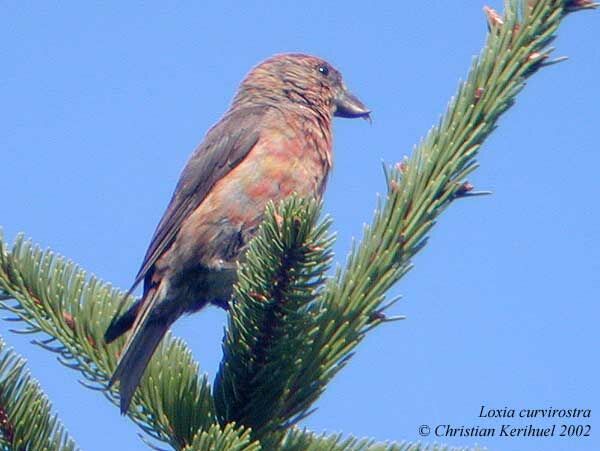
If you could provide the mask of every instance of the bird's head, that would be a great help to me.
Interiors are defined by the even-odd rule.
[[[311,109],[320,114],[350,118],[370,118],[370,110],[356,97],[348,90],[343,81],[341,73],[330,64],[322,59],[304,54],[279,54],[264,61],[251,70],[242,83],[236,99],[254,103],[262,103],[278,105],[282,103],[292,104],[296,107]]]

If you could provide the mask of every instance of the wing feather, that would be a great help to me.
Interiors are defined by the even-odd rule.
[[[216,182],[225,176],[245,158],[258,141],[259,137],[260,124],[265,115],[265,106],[233,110],[224,116],[221,121],[210,129],[204,140],[196,149],[185,167],[169,204],[162,218],[157,227],[138,273],[128,293],[130,294],[143,279],[162,254],[172,243],[186,218],[195,210],[205,198]]]

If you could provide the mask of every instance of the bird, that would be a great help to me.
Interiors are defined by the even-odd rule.
[[[370,119],[370,110],[347,88],[339,71],[322,58],[302,53],[287,53],[272,56],[257,65],[244,77],[225,115],[209,130],[184,167],[169,204],[154,233],[140,268],[127,295],[143,282],[143,295],[124,314],[117,313],[105,331],[104,342],[109,343],[130,331],[107,388],[119,382],[120,410],[123,415],[128,412],[134,393],[153,354],[168,329],[181,315],[197,311],[209,305],[214,305],[227,309],[236,279],[236,268],[263,218],[268,201],[277,202],[293,194],[303,197],[321,200],[332,164],[332,117]]]

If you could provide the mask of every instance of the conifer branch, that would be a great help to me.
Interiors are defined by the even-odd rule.
[[[234,289],[234,301],[230,311],[229,323],[223,347],[224,355],[215,383],[214,396],[219,419],[222,425],[232,421],[252,428],[253,438],[261,438],[266,432],[275,430],[304,408],[294,401],[297,390],[303,390],[303,384],[298,381],[298,368],[303,358],[302,349],[306,349],[312,335],[316,332],[310,305],[318,294],[332,258],[331,246],[334,239],[328,235],[329,219],[318,223],[319,207],[315,202],[291,197],[276,207],[272,203],[267,206],[266,217],[249,247],[243,264],[238,271],[239,280]]]
[[[12,350],[6,348],[4,341],[0,337],[0,448],[4,451],[43,450],[54,451],[72,451],[78,449],[75,443],[68,435],[65,429],[56,416],[51,411],[51,404],[37,382],[33,380],[25,367],[25,361]]]
[[[512,105],[527,79],[543,67],[554,63],[549,57],[552,49],[548,47],[565,15],[577,6],[581,9],[597,6],[591,2],[555,0],[507,0],[505,16],[489,20],[490,32],[482,54],[474,60],[466,82],[460,84],[457,96],[451,101],[447,112],[408,159],[385,169],[388,186],[387,196],[377,209],[371,226],[366,227],[362,243],[352,251],[344,270],[338,270],[317,302],[316,332],[311,337],[311,352],[302,354],[301,372],[306,390],[294,402],[307,406],[322,392],[329,381],[346,363],[367,332],[386,321],[383,304],[385,293],[411,269],[412,259],[427,243],[427,234],[442,212],[455,201],[468,196],[473,188],[464,178],[478,167],[475,158],[483,142],[497,126],[498,119]]]
[[[426,235],[442,212],[455,200],[477,194],[464,178],[477,167],[475,157],[483,142],[496,127],[498,119],[513,104],[525,81],[541,68],[555,62],[548,60],[551,50],[548,46],[565,14],[575,9],[574,3],[561,0],[509,0],[504,17],[487,7],[489,36],[481,56],[475,59],[466,82],[462,83],[439,125],[433,128],[411,157],[385,170],[388,187],[387,197],[377,210],[371,227],[367,227],[361,245],[353,250],[344,271],[338,270],[334,278],[318,296],[299,304],[290,301],[289,297],[279,298],[269,291],[271,276],[261,277],[264,271],[285,266],[285,250],[270,243],[285,241],[286,236],[274,226],[277,213],[271,212],[266,221],[272,232],[269,237],[260,234],[255,241],[255,249],[262,248],[263,258],[252,258],[245,263],[236,292],[240,307],[231,312],[230,334],[235,328],[246,332],[248,341],[274,326],[261,321],[247,321],[264,305],[252,300],[252,293],[259,291],[275,306],[285,304],[304,320],[293,320],[303,328],[302,340],[289,340],[288,336],[270,337],[271,352],[276,352],[288,342],[294,342],[293,347],[272,357],[273,361],[286,361],[285,372],[264,372],[281,387],[286,387],[289,409],[279,411],[267,397],[260,397],[262,409],[248,409],[263,416],[261,420],[241,413],[235,418],[238,422],[256,428],[255,437],[261,437],[263,425],[281,423],[287,413],[288,425],[309,414],[309,409],[335,374],[343,367],[367,331],[387,321],[382,304],[387,290],[404,276],[411,267],[411,259],[426,245]],[[225,352],[222,369],[242,368],[253,363],[255,349],[247,348],[248,354]],[[238,387],[232,379],[227,393],[216,391],[217,405],[221,421],[231,418],[230,413],[236,410],[222,408]],[[227,350],[246,342],[230,335]],[[275,328],[285,328],[283,318],[273,317],[271,321],[279,321]],[[255,378],[247,378],[246,384],[254,383]],[[216,388],[224,387],[218,378]]]
[[[262,448],[259,442],[251,440],[250,430],[246,429],[236,429],[235,423],[230,423],[221,428],[219,425],[214,425],[205,431],[199,432],[193,439],[192,443],[183,450],[186,451],[203,451],[207,450],[216,451],[260,451]]]
[[[17,332],[30,334],[43,333],[49,338],[34,340],[34,343],[58,355],[58,360],[64,365],[81,373],[84,385],[104,393],[111,402],[118,404],[116,390],[106,391],[106,384],[116,365],[118,350],[123,346],[123,338],[108,346],[103,341],[104,332],[124,294],[85,272],[75,265],[18,237],[15,241],[12,251],[8,252],[0,232],[0,307],[12,313],[15,319],[25,322],[26,326]],[[169,443],[178,450],[190,442],[198,430],[205,430],[216,422],[210,386],[205,375],[198,377],[198,366],[187,347],[181,340],[173,339],[169,334],[158,349],[134,398],[134,407],[128,414],[142,429],[155,439]]]

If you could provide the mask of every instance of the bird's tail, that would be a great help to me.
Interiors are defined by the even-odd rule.
[[[123,349],[118,363],[109,383],[110,388],[118,379],[120,396],[120,408],[122,415],[128,411],[134,393],[147,366],[155,350],[172,323],[173,319],[150,315],[160,296],[161,290],[153,288],[142,298],[129,338]]]
[[[108,327],[104,335],[104,340],[107,345],[128,331],[133,325],[138,314],[143,298],[141,298],[134,303],[125,313],[119,316],[115,316]]]

